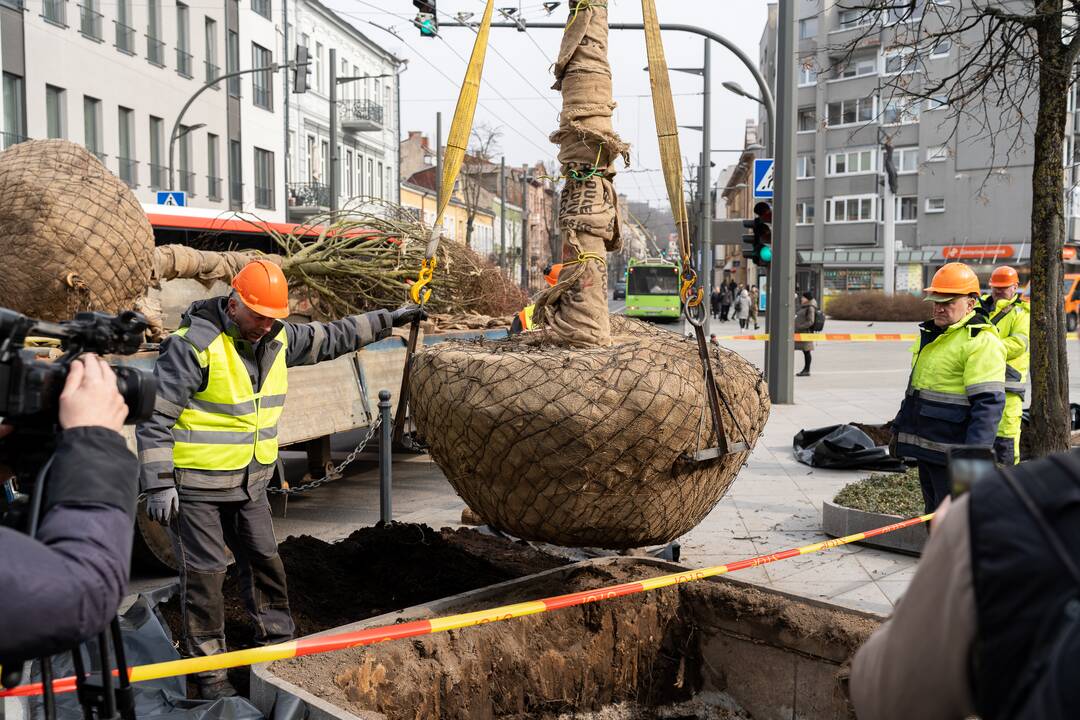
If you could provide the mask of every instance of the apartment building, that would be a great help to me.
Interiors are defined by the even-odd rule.
[[[168,0],[80,0],[1,0],[0,5],[0,63],[2,67],[2,142],[5,147],[31,137],[65,138],[84,145],[132,188],[141,202],[154,203],[157,190],[170,188],[186,191],[190,205],[213,210],[249,212],[270,221],[284,220],[284,136],[281,112],[283,72],[261,71],[218,83],[200,93],[180,118],[184,106],[204,85],[225,72],[271,66],[283,45],[275,13],[281,9],[276,0],[226,0],[208,5]]]
[[[940,265],[959,258],[973,265],[985,282],[994,266],[1006,262],[1018,267],[1025,282],[1030,259],[1032,156],[1030,139],[1006,154],[1004,142],[995,145],[969,127],[957,134],[944,97],[918,101],[914,96],[930,78],[947,76],[965,62],[963,43],[945,41],[921,49],[917,58],[896,47],[897,34],[908,30],[895,16],[873,17],[862,11],[842,9],[836,0],[795,0],[798,9],[797,166],[796,227],[798,256],[797,285],[828,294],[883,287],[883,145],[891,142],[899,187],[894,200],[897,253],[896,289],[917,292]],[[777,5],[770,5],[767,25],[760,41],[760,64],[767,77],[775,81]],[[941,6],[956,6],[969,0],[917,0],[915,16]],[[859,46],[849,56],[840,49],[855,43]],[[1067,140],[1069,158],[1074,144],[1071,136]]]

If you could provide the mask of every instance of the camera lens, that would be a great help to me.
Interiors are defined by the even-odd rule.
[[[128,414],[125,420],[125,424],[132,424],[148,420],[153,412],[156,393],[156,380],[151,373],[134,367],[122,366],[113,366],[117,380],[117,387],[128,408]]]

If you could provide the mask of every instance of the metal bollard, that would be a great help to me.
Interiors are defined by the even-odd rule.
[[[380,520],[383,525],[389,525],[392,521],[391,485],[392,475],[392,456],[391,449],[392,441],[393,421],[391,417],[391,392],[384,389],[379,392],[379,401],[378,406],[381,420],[380,433],[379,461],[380,497]]]

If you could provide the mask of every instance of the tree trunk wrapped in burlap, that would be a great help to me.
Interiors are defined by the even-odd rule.
[[[0,253],[4,258],[4,272],[0,274],[0,303],[33,317],[55,321],[69,319],[75,311],[90,309],[113,312],[131,309],[148,288],[153,267],[154,238],[151,225],[131,190],[82,146],[63,140],[30,140],[13,146],[0,153],[0,225],[5,230],[0,239]]]
[[[702,463],[687,462],[685,456],[715,445],[697,346],[679,335],[621,316],[610,316],[614,344],[586,350],[536,343],[538,333],[497,341],[450,341],[431,346],[415,357],[411,384],[413,417],[434,458],[460,496],[486,521],[521,538],[571,546],[626,548],[669,542],[695,527],[724,495],[749,454],[745,451]],[[717,382],[735,416],[722,409],[724,431],[729,442],[758,440],[770,410],[766,386],[757,368],[734,352],[713,346],[712,353]]]

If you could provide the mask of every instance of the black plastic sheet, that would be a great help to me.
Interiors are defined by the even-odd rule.
[[[851,425],[845,424],[801,431],[794,436],[793,445],[795,457],[799,462],[814,467],[836,469],[864,469],[888,472],[903,472],[907,467],[901,460],[890,456],[887,447],[878,445],[863,431]]]

